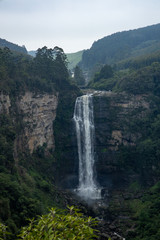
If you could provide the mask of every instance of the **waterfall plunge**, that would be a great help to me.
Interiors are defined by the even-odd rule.
[[[89,95],[84,95],[76,99],[74,114],[74,119],[76,127],[77,143],[78,147],[79,165],[79,185],[77,189],[76,190],[79,196],[87,200],[90,199],[100,199],[101,197],[101,189],[98,188],[96,182],[93,169],[94,167],[94,122],[93,109],[92,96],[91,94]]]

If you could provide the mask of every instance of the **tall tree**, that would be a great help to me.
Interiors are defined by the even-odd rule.
[[[63,80],[64,80],[68,79],[69,75],[67,67],[68,61],[67,63],[67,58],[62,48],[60,48],[56,46],[53,50],[55,59],[54,63],[55,71],[55,75],[56,81],[57,79],[59,83]]]
[[[84,78],[82,70],[77,66],[76,66],[74,70],[74,80],[77,84],[77,85],[81,86],[85,85],[85,78]]]
[[[100,72],[95,74],[94,81],[95,82],[99,81],[101,79],[107,79],[113,76],[113,71],[112,67],[106,64],[107,65],[105,65],[101,68]]]
[[[42,48],[37,50],[37,52],[36,56],[34,60],[34,73],[39,76],[39,77],[47,80],[47,82],[52,82],[57,84],[57,86],[60,86],[64,80],[67,80],[69,75],[68,75],[66,55],[64,53],[63,49],[60,48],[56,46],[54,49],[48,49],[46,46]]]

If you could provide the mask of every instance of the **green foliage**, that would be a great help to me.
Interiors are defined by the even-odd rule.
[[[112,65],[122,60],[127,59],[131,57],[135,57],[141,55],[147,54],[148,53],[157,52],[158,49],[160,49],[160,24],[156,24],[158,25],[155,25],[130,31],[127,31],[119,32],[103,38],[93,43],[92,47],[88,50],[84,51],[80,65],[81,69],[83,70],[92,71],[92,68],[98,63],[104,65],[104,64],[108,64]]]
[[[50,210],[49,214],[41,216],[38,220],[36,220],[32,219],[28,227],[24,227],[19,235],[20,239],[29,240],[42,240],[65,239],[71,240],[76,239],[85,239],[83,240],[90,239],[94,239],[98,237],[95,235],[95,231],[93,228],[96,224],[96,220],[90,217],[85,217],[76,209],[72,206],[73,207],[69,207],[69,212],[64,212],[64,211],[53,208]]]
[[[1,223],[0,224],[0,240],[5,240],[7,235],[10,233],[7,231],[7,226]]]
[[[133,237],[132,235],[134,234],[128,235],[129,239],[140,240],[148,240],[153,239],[151,240],[156,240],[160,238],[160,233],[159,229],[160,223],[160,212],[159,214],[160,201],[159,192],[160,188],[160,184],[159,182],[151,188],[140,200],[134,200],[130,201],[130,205],[135,217],[136,217],[137,221],[136,222],[136,227],[135,232]]]
[[[37,50],[37,55],[34,59],[23,55],[12,53],[8,48],[0,49],[0,91],[9,94],[11,100],[12,108],[10,112],[10,116],[3,114],[0,115],[0,221],[6,224],[11,234],[7,239],[15,240],[15,234],[20,227],[25,225],[27,221],[27,218],[32,218],[38,214],[43,214],[47,212],[48,207],[55,206],[61,207],[65,205],[63,196],[55,187],[53,183],[54,179],[55,159],[51,150],[46,156],[46,144],[39,146],[35,152],[31,155],[27,152],[21,153],[19,150],[14,159],[14,141],[19,132],[23,130],[22,123],[14,111],[14,103],[16,96],[21,94],[28,90],[35,92],[48,92],[59,91],[59,99],[58,112],[62,110],[65,117],[63,123],[69,122],[71,118],[71,113],[73,113],[73,104],[79,91],[77,87],[69,83],[68,78],[67,62],[66,57],[62,49],[57,47],[50,49],[45,47]],[[14,113],[14,120],[12,117]]]
[[[152,64],[146,67],[143,67],[136,70],[125,70],[117,72],[114,72],[114,76],[112,77],[106,78],[100,77],[100,73],[95,75],[94,80],[87,85],[96,89],[105,90],[110,90],[118,92],[122,92],[124,91],[128,93],[136,95],[137,94],[153,94],[157,96],[160,96],[160,80],[159,82],[160,76],[160,63],[156,62],[153,62]]]
[[[9,174],[1,173],[0,174],[0,190],[1,194],[0,199],[0,219],[7,224],[9,228],[12,233],[16,232],[18,228],[22,225],[26,224],[26,218],[29,218],[41,213],[41,211],[42,211],[40,202],[36,197],[32,195],[35,191],[33,185],[32,186],[32,190],[24,183],[22,184],[16,177]]]
[[[13,51],[25,54],[27,54],[27,50],[26,50],[25,46],[22,46],[22,47],[7,41],[8,40],[2,39],[0,37],[0,47],[3,48],[7,47],[8,48]]]
[[[115,83],[114,79],[110,78],[111,79],[102,79],[99,81],[95,83],[94,82],[90,82],[88,85],[89,88],[92,88],[98,90],[103,90],[101,91],[105,90],[108,91],[112,90],[115,84]]]
[[[0,221],[6,224],[11,234],[7,239],[11,239],[11,240],[15,239],[15,235],[20,227],[26,225],[28,218],[32,218],[37,215],[40,215],[46,213],[48,208],[52,206],[63,207],[64,205],[64,200],[63,195],[61,196],[60,192],[56,190],[52,182],[47,177],[43,171],[43,176],[41,176],[36,169],[32,166],[33,170],[32,171],[28,169],[28,173],[24,168],[20,167],[19,168],[21,175],[13,173],[12,174],[6,173],[0,173]]]
[[[2,166],[10,170],[13,168],[13,161],[14,163],[13,156],[13,147],[15,136],[15,128],[14,128],[10,118],[9,116],[5,114],[1,114],[0,117],[0,167],[2,167]]]
[[[104,65],[101,69],[99,73],[95,74],[94,80],[92,81],[96,82],[100,80],[101,79],[107,79],[113,77],[113,72],[112,67],[106,64],[107,65]]]
[[[99,72],[95,73],[95,76],[94,76],[92,81],[90,81],[87,87],[96,89],[101,90],[108,90],[106,91],[112,90],[115,85],[117,81],[117,77],[112,68],[112,67],[106,64],[107,65],[105,65],[101,68]]]
[[[85,79],[83,75],[82,71],[77,65],[74,70],[74,83],[75,81],[77,85],[80,86],[84,86],[85,84]]]
[[[66,56],[61,48],[56,47],[53,49],[48,49],[47,47],[43,47],[43,48],[37,50],[36,56],[33,61],[33,74],[34,74],[42,79],[46,79],[47,83],[53,88],[54,85],[55,88],[59,88],[62,84],[62,81],[68,79],[68,72],[66,66],[67,66],[66,57]],[[52,87],[53,82],[54,84]]]
[[[8,48],[0,49],[0,91],[6,92],[11,94],[14,96],[21,92],[23,92],[28,89],[33,91],[50,92],[55,90],[60,90],[67,81],[68,83],[68,76],[69,78],[67,67],[67,61],[66,56],[61,48],[57,47],[53,49],[49,49],[46,47],[37,50],[36,58],[32,58],[26,55],[14,54]]]
[[[148,54],[137,56],[139,57],[134,57],[121,61],[114,65],[114,68],[117,70],[128,69],[132,69],[137,70],[144,67],[149,66],[153,63],[156,62],[160,62],[160,51],[156,51],[156,52]]]
[[[132,72],[126,76],[119,79],[116,85],[115,89],[116,89],[119,91],[125,91],[134,94],[146,94],[151,93],[156,95],[160,95],[160,84],[159,80],[160,76],[160,63],[153,63],[151,66],[145,67],[138,70]]]
[[[20,155],[18,163],[15,169],[15,161],[13,157],[15,134],[16,136],[16,123],[13,127],[13,122],[11,118],[6,114],[1,114],[0,117],[0,220],[7,224],[9,230],[12,234],[8,236],[8,239],[14,239],[14,235],[18,228],[23,225],[27,222],[26,218],[31,218],[38,214],[44,213],[49,206],[56,204],[55,197],[57,193],[54,189],[54,187],[51,183],[52,177],[49,178],[50,175],[48,169],[51,169],[51,165],[53,164],[53,158],[48,156],[45,160],[44,150],[46,146],[45,145],[37,149],[37,153],[32,156],[23,156],[23,161],[21,160]],[[30,170],[32,167],[32,171]]]

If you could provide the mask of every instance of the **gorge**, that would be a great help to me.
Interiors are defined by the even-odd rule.
[[[107,92],[109,91],[92,91],[92,97],[94,112],[94,128],[95,133],[94,142],[94,150],[87,147],[90,151],[94,151],[94,169],[96,169],[96,178],[101,187],[109,189],[115,188],[119,184],[125,185],[127,180],[129,184],[129,179],[132,178],[134,174],[130,174],[130,178],[129,178],[128,171],[124,174],[125,168],[130,168],[130,166],[125,163],[121,162],[121,151],[123,151],[123,147],[129,151],[135,148],[137,142],[141,137],[141,132],[138,128],[141,126],[136,124],[136,121],[143,122],[143,120],[150,112],[149,102],[146,96],[131,96],[126,94]],[[70,142],[65,142],[65,135],[59,139],[59,149],[63,148],[63,152],[61,156],[64,160],[64,171],[61,167],[62,180],[59,174],[59,182],[66,188],[73,186],[75,189],[79,181],[77,177],[78,173],[78,159],[79,157],[77,151],[77,139],[72,121],[68,129],[69,130]],[[82,132],[79,130],[82,125],[82,119],[79,115],[83,113],[83,101],[87,102],[87,98],[85,95],[77,98],[74,119],[76,119],[77,128],[79,133]],[[84,146],[81,146],[82,143],[79,135],[79,151],[80,159],[83,158],[81,151],[82,149],[84,154]],[[136,169],[136,163],[131,163],[128,158],[128,164],[135,164],[134,168]],[[87,146],[84,140],[85,147]],[[64,182],[64,175],[66,180]],[[136,174],[135,179],[136,181]]]
[[[70,90],[69,96],[65,95],[70,101],[70,112],[66,114],[66,107],[69,103],[65,98],[62,102],[62,95],[55,92],[54,94],[34,94],[31,92],[27,92],[23,95],[17,96],[17,100],[13,102],[9,95],[1,94],[0,99],[0,106],[1,114],[7,114],[11,116],[16,110],[16,117],[14,121],[19,121],[23,127],[14,140],[14,155],[19,174],[25,179],[27,179],[27,174],[25,169],[26,163],[21,163],[21,154],[27,152],[33,155],[38,153],[38,163],[37,170],[45,159],[46,167],[43,167],[43,174],[54,175],[55,179],[53,180],[61,189],[76,189],[76,193],[84,199],[100,199],[101,189],[103,194],[108,192],[108,196],[104,200],[104,210],[100,209],[100,214],[107,222],[110,214],[106,209],[106,205],[113,201],[114,196],[118,193],[118,201],[120,201],[121,192],[124,192],[124,197],[128,196],[129,192],[125,193],[126,189],[134,182],[141,181],[143,173],[143,180],[148,181],[148,173],[156,177],[156,166],[151,170],[150,166],[143,164],[142,169],[147,168],[147,176],[141,170],[141,165],[137,165],[137,161],[131,158],[137,141],[142,137],[142,133],[141,129],[144,119],[150,114],[153,103],[149,96],[138,95],[136,96],[123,93],[116,93],[109,91],[92,91],[87,95],[77,96],[74,89]],[[92,161],[94,160],[94,171],[92,167],[93,162],[89,162],[89,174],[86,178],[86,172],[81,169],[81,173],[78,178],[79,165],[78,161],[80,155],[81,160],[84,161],[83,154]],[[83,136],[90,138],[88,142],[77,137],[73,122],[73,111],[76,126],[77,124],[77,134],[81,132]],[[53,154],[59,160],[54,163],[49,164],[47,159],[50,154],[51,149],[54,150]],[[33,163],[28,159],[27,165],[30,165],[33,170]],[[122,157],[125,148],[128,158]],[[121,211],[120,216],[124,217],[124,222],[126,215]],[[107,225],[107,229],[112,232],[111,227]],[[44,185],[44,189],[48,189],[49,185]],[[118,225],[118,232],[122,228]],[[70,98],[71,92],[73,95],[73,99]],[[79,143],[79,154],[77,152]],[[80,144],[84,141],[84,146]],[[58,194],[55,198],[59,199]],[[91,141],[94,146],[91,147]],[[94,215],[100,215],[95,212]],[[53,122],[53,130],[51,128]],[[30,118],[31,114],[34,117]],[[93,117],[94,119],[94,127],[93,124]]]

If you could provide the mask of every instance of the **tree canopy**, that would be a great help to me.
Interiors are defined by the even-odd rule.
[[[77,84],[79,86],[84,86],[85,84],[85,79],[83,75],[83,73],[79,66],[76,66],[74,70],[74,80]]]

